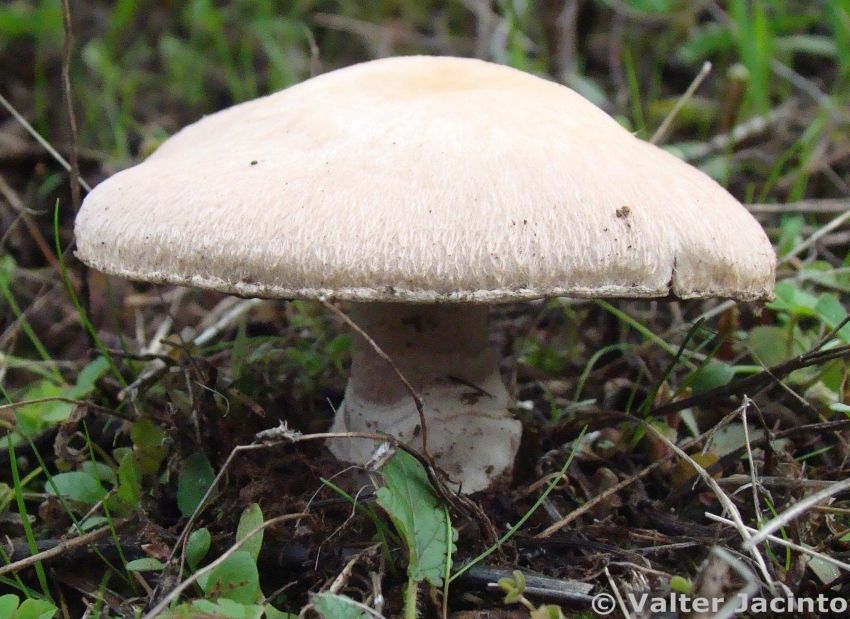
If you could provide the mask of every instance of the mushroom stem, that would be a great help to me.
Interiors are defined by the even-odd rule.
[[[487,488],[495,478],[511,469],[521,435],[521,424],[512,418],[508,408],[514,404],[499,375],[499,356],[488,346],[488,307],[483,305],[360,303],[353,305],[351,317],[383,350],[422,398],[427,426],[427,447],[438,463],[465,492],[473,492]],[[336,414],[333,431],[382,431],[416,447],[422,447],[422,435],[419,415],[412,397],[392,369],[361,336],[354,334],[351,374],[343,400]],[[361,439],[330,442],[331,451],[341,460],[362,464],[368,460],[376,446],[373,441]]]

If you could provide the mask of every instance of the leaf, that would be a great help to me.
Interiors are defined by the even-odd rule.
[[[831,294],[825,293],[820,296],[815,306],[815,310],[821,320],[831,329],[837,327],[847,316],[847,312],[844,307],[836,296]],[[850,343],[850,322],[841,328],[836,335],[845,343]]]
[[[215,601],[207,600],[196,600],[175,606],[162,615],[162,619],[197,619],[201,617],[209,618],[246,619],[261,619],[265,610],[262,606],[251,604],[243,604],[224,598]]]
[[[4,482],[0,482],[0,514],[4,514],[15,497],[15,492],[13,488]]]
[[[15,414],[19,430],[22,434],[31,436],[40,432],[50,425],[64,421],[69,417],[72,410],[72,405],[65,402],[48,401],[16,407]],[[65,394],[63,387],[48,380],[40,380],[31,384],[26,390],[21,398],[22,401],[36,400],[44,398],[61,397]]]
[[[830,410],[841,413],[850,418],[850,405],[844,404],[845,403],[836,402],[829,406]]]
[[[671,577],[669,584],[671,591],[685,595],[690,594],[693,588],[693,583],[688,579],[679,575],[675,575]]]
[[[789,346],[788,339],[788,329],[776,326],[760,325],[751,329],[748,335],[749,346],[756,358],[768,368],[779,364],[789,358],[788,350]]]
[[[776,284],[775,289],[776,299],[767,306],[775,310],[784,310],[793,315],[814,317],[818,315],[815,309],[818,299],[813,295],[799,288],[794,283],[783,281]]]
[[[75,399],[80,399],[90,394],[94,389],[96,381],[100,379],[109,369],[109,360],[102,356],[99,356],[84,367],[78,375],[75,385],[67,391],[67,397]]]
[[[324,619],[367,619],[367,615],[361,611],[359,607],[355,605],[351,599],[345,596],[326,592],[318,595],[313,599],[314,608],[320,615]]]
[[[564,615],[560,607],[555,605],[543,605],[533,611],[529,615],[529,619],[564,619]]]
[[[134,571],[138,572],[147,571],[158,571],[164,569],[165,565],[159,559],[148,557],[134,560],[127,563],[126,568],[129,571]]]
[[[17,611],[12,617],[14,619],[50,619],[57,613],[57,608],[47,601],[34,599],[26,599],[20,606]]]
[[[187,542],[186,556],[188,564],[193,571],[197,570],[200,563],[205,557],[210,549],[211,541],[211,536],[207,528],[202,528],[196,530],[191,533]]]
[[[377,490],[378,503],[389,515],[406,544],[409,558],[408,576],[418,582],[425,579],[434,586],[442,585],[446,565],[455,547],[448,531],[450,524],[442,504],[430,484],[422,465],[412,456],[400,450],[381,470],[386,486]]]
[[[245,538],[250,532],[260,527],[263,523],[263,515],[260,506],[256,503],[252,503],[245,508],[241,515],[238,525],[236,535],[236,541],[238,542]],[[241,550],[247,552],[256,561],[259,555],[261,549],[263,538],[263,531],[261,530],[249,539],[241,546]]]
[[[0,597],[0,617],[12,617],[14,612],[18,607],[20,601],[18,596],[14,594],[6,594],[1,596]]]
[[[73,471],[55,475],[45,483],[45,491],[50,494],[59,495],[72,501],[93,505],[99,501],[106,495],[106,491],[99,481],[91,475],[82,471]]]
[[[711,359],[695,372],[692,378],[692,386],[694,393],[700,393],[718,387],[725,385],[734,377],[734,369],[729,364],[713,359]]]
[[[117,494],[130,508],[134,509],[138,507],[141,493],[141,474],[135,456],[131,453],[127,453],[123,458],[119,465]]]
[[[257,601],[260,595],[259,575],[255,561],[250,554],[242,550],[237,550],[211,572],[203,587],[205,593],[233,600],[245,604],[251,604]]]
[[[255,604],[243,604],[226,598],[222,598],[214,602],[206,600],[197,600],[192,605],[193,610],[199,611],[207,616],[232,618],[233,619],[260,619],[263,615],[263,607]]]
[[[177,501],[179,509],[183,515],[187,517],[194,513],[213,481],[215,476],[211,465],[204,452],[197,452],[187,458],[178,479]]]
[[[150,419],[141,419],[133,424],[130,434],[142,473],[156,474],[166,454],[165,444],[166,440],[166,433]]]
[[[86,461],[80,464],[80,470],[91,475],[93,477],[102,482],[106,482],[112,485],[116,484],[116,477],[114,469],[105,463],[94,461]]]
[[[297,619],[298,615],[278,610],[278,609],[271,605],[267,604],[264,609],[265,613],[265,619]]]

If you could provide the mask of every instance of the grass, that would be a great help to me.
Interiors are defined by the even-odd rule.
[[[378,0],[374,2],[182,0],[166,4],[120,0],[112,4],[72,2],[73,44],[69,70],[78,125],[81,174],[91,185],[147,156],[169,135],[200,116],[307,79],[310,75],[390,53],[473,54],[566,82],[646,140],[680,103],[662,144],[717,179],[751,207],[781,255],[776,298],[761,314],[712,302],[563,301],[493,309],[494,334],[519,357],[516,383],[526,435],[513,480],[481,496],[479,516],[453,508],[451,522],[462,531],[454,565],[486,560],[509,576],[517,567],[567,579],[589,579],[599,592],[609,590],[602,563],[620,583],[636,577],[629,558],[646,547],[635,531],[651,531],[656,544],[706,543],[706,526],[719,544],[736,551],[744,539],[704,515],[729,500],[748,527],[759,528],[763,512],[778,517],[807,494],[803,481],[834,482],[847,478],[848,369],[845,355],[769,379],[748,413],[750,446],[719,455],[693,437],[741,433],[741,423],[727,417],[741,399],[713,394],[823,344],[839,350],[850,343],[850,330],[844,328],[850,289],[850,243],[843,212],[817,212],[826,199],[850,207],[850,1],[765,0],[692,3],[673,0],[585,0],[572,12],[567,2]],[[378,574],[385,617],[399,614],[404,593],[401,543],[378,507],[334,476],[342,467],[315,441],[230,454],[279,421],[305,433],[324,431],[344,388],[351,337],[319,306],[305,302],[265,302],[232,321],[220,295],[122,282],[83,269],[71,255],[73,215],[66,169],[12,122],[0,124],[0,241],[0,417],[8,430],[0,456],[0,497],[7,497],[0,533],[12,540],[4,563],[23,561],[88,521],[109,528],[106,541],[0,575],[0,591],[55,604],[55,616],[80,617],[88,605],[109,616],[140,616],[177,586],[181,571],[127,572],[125,565],[139,559],[168,560],[185,525],[186,464],[200,452],[216,474],[216,495],[191,522],[213,533],[206,567],[231,552],[238,514],[257,501],[269,517],[310,511],[297,525],[269,526],[257,564],[274,607],[296,613],[335,581],[340,593],[375,610],[377,597],[369,573]],[[62,101],[63,19],[60,0],[13,0],[0,6],[0,92],[66,160],[73,148]],[[838,494],[828,520],[812,511],[781,528],[782,539],[846,560],[847,494]],[[848,597],[846,581],[825,582],[789,547],[762,545],[769,577],[796,593],[818,590]],[[755,474],[801,480],[801,485],[725,494],[709,481],[692,491],[677,482],[676,454],[665,441],[685,450],[705,479]],[[698,582],[705,553],[691,549],[648,554],[653,592],[664,592],[675,576]],[[453,571],[445,610],[485,610],[505,606],[461,568]],[[587,424],[589,435],[542,495],[531,490],[563,465],[563,446],[575,442]],[[576,513],[569,527],[532,544],[519,532],[539,533],[560,515]],[[221,592],[187,585],[182,601],[229,599]],[[383,564],[361,557],[345,572],[351,556],[380,540]],[[707,60],[714,67],[692,97],[679,100]],[[654,410],[690,396],[699,404],[660,415]],[[611,497],[594,502],[612,478],[625,485]],[[215,323],[222,328],[197,345],[194,337]],[[104,492],[97,500],[83,491],[96,482]],[[458,594],[463,588],[479,595],[475,604]],[[577,603],[563,609],[577,615],[587,608]],[[609,544],[599,553],[586,540]]]

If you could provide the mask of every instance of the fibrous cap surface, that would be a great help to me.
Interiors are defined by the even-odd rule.
[[[610,117],[570,89],[517,70],[472,59],[400,56],[333,71],[282,91],[205,117],[169,138],[149,159],[102,182],[86,199],[76,222],[78,257],[95,268],[129,278],[209,288],[245,296],[306,297],[417,302],[498,302],[547,296],[688,297],[720,296],[748,300],[770,298],[774,279],[775,253],[760,226],[737,200],[705,174],[664,151],[632,136]]]

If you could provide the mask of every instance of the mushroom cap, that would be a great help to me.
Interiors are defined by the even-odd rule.
[[[321,75],[279,92],[207,116],[167,139],[149,159],[102,182],[88,195],[76,220],[77,256],[95,269],[134,279],[207,288],[244,296],[414,302],[500,302],[549,296],[600,297],[730,297],[745,301],[771,298],[776,258],[764,231],[741,204],[707,175],[659,148],[634,137],[609,116],[569,88],[508,67],[472,59],[409,56],[372,61]]]

